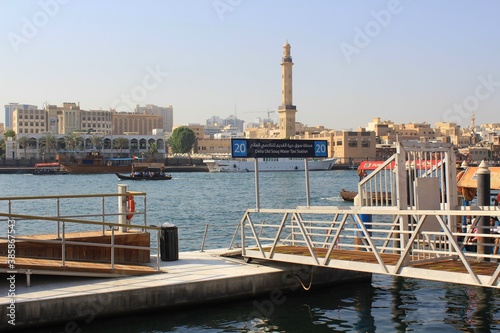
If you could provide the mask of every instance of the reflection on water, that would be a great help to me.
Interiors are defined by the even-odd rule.
[[[82,332],[103,332],[146,333],[179,332],[286,332],[294,333],[311,332],[441,332],[498,332],[500,328],[499,299],[500,294],[497,290],[375,275],[372,282],[356,283],[309,291],[299,290],[293,293],[286,293],[272,296],[268,295],[244,300],[176,309],[164,309],[139,313],[117,318],[94,320],[87,323],[83,320],[77,323]],[[64,324],[53,327],[34,330],[43,333],[63,331]]]

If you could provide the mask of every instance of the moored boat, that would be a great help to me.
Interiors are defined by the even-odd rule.
[[[68,171],[64,169],[64,167],[58,162],[49,162],[47,163],[39,163],[35,164],[35,169],[33,172],[34,175],[53,175],[64,174],[68,174]]]
[[[255,159],[211,159],[202,161],[207,165],[209,172],[251,172],[255,171]],[[258,171],[304,171],[305,167],[304,158],[258,158]],[[308,171],[328,170],[332,169],[337,160],[336,158],[329,158],[327,159],[318,159],[308,160]]]
[[[72,156],[68,157],[60,157],[60,163],[70,174],[90,174],[113,173],[131,173],[135,165],[136,167],[140,166],[144,168],[149,166],[156,167],[154,163],[139,162],[141,158],[106,158],[102,155],[98,153],[88,153],[83,157],[76,157]]]

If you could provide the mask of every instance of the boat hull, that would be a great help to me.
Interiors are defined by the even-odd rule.
[[[133,177],[125,175],[122,175],[118,173],[115,173],[117,177],[121,180],[148,180],[152,181],[157,180],[168,180],[172,179],[172,176],[170,175],[158,176],[147,177],[141,176],[135,176]]]
[[[69,173],[74,174],[90,174],[113,173],[130,173],[132,170],[132,165],[110,165],[112,166],[104,165],[69,165],[63,164],[63,166]]]
[[[229,160],[204,160],[204,163],[207,165],[209,172],[255,172],[255,159],[245,160],[227,159]],[[258,167],[259,172],[282,171],[305,171],[305,166],[304,159],[280,158],[278,159],[267,160],[259,159]],[[336,161],[335,157],[330,159],[314,160],[308,161],[308,171],[331,170]]]

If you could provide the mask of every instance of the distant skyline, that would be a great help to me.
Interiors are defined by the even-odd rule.
[[[429,0],[352,1],[326,0],[311,1],[287,0],[266,1],[260,0],[149,0],[137,1],[58,0],[18,1],[0,0],[0,122],[5,122],[3,105],[11,103],[34,104],[42,108],[45,103],[60,105],[65,102],[79,103],[84,110],[116,108],[120,111],[132,111],[136,104],[172,105],[174,109],[174,124],[201,123],[213,116],[227,117],[234,114],[248,123],[277,110],[281,100],[281,67],[282,45],[289,40],[293,62],[293,101],[297,108],[296,120],[309,126],[321,125],[337,130],[363,127],[375,117],[400,123],[449,121],[469,126],[471,112],[475,112],[476,124],[500,122],[500,2],[492,0],[478,1],[454,0],[433,1]]]

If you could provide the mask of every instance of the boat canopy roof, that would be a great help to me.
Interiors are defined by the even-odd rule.
[[[478,167],[468,167],[465,171],[461,176],[457,184],[458,187],[471,188],[477,188],[477,175]],[[490,189],[500,190],[500,167],[489,167],[490,175]]]
[[[46,163],[37,163],[35,164],[35,168],[39,168],[56,167],[60,167],[60,166],[59,162],[48,162]]]
[[[411,167],[413,168],[422,169],[427,170],[425,169],[430,169],[436,166],[440,161],[436,159],[431,160],[415,160],[411,161]],[[362,161],[359,166],[357,170],[375,170],[382,165],[386,161]],[[395,169],[395,161],[392,161],[387,167],[387,169]],[[406,167],[410,166],[409,165],[409,161],[406,161]]]

